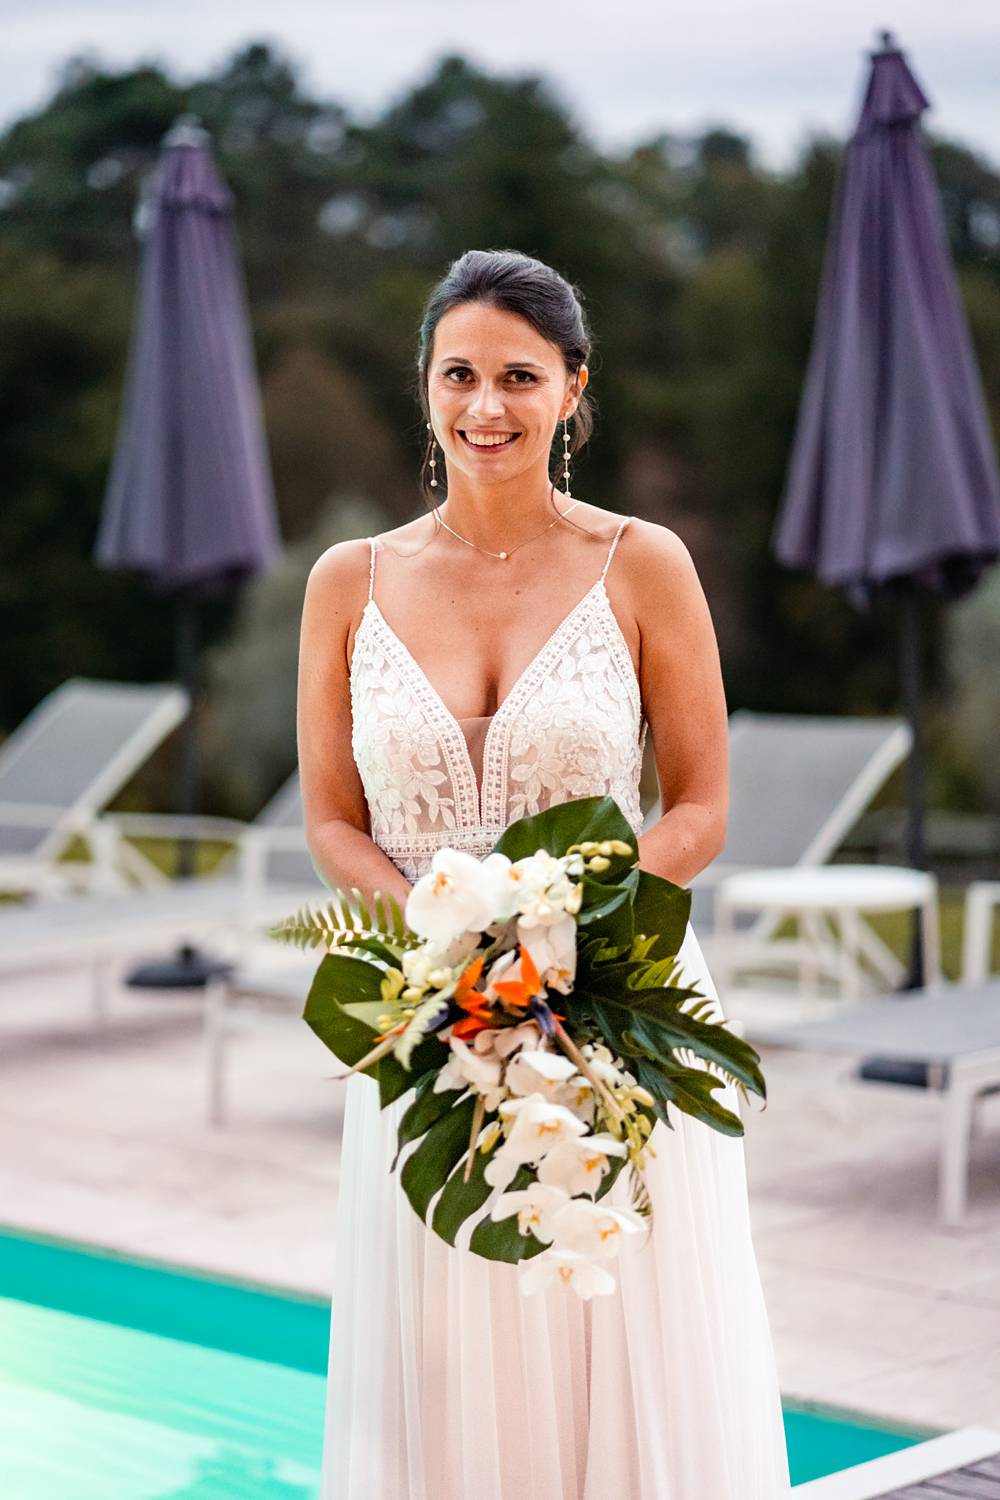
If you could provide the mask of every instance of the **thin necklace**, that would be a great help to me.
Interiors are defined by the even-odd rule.
[[[465,544],[501,560],[507,560],[516,550],[543,535],[580,503],[579,499],[575,500],[566,510],[558,513],[555,518],[546,528],[509,549],[495,552],[480,546],[466,538],[452,528],[441,516],[439,510],[435,511],[440,524],[454,536]]]

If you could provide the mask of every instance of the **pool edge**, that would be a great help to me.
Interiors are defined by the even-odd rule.
[[[898,1451],[792,1487],[794,1500],[875,1500],[903,1487],[919,1483],[1000,1452],[1000,1433],[976,1426],[954,1430]]]

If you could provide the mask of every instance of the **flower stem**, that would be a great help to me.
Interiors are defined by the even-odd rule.
[[[611,1114],[620,1123],[624,1123],[626,1116],[622,1108],[611,1092],[592,1070],[587,1060],[560,1022],[553,1017],[555,1035],[560,1044],[584,1076],[588,1079],[595,1091],[604,1101]]]
[[[364,1070],[376,1062],[393,1049],[399,1036],[408,1024],[404,1022],[391,1031],[373,1048],[344,1074],[330,1076],[337,1079],[348,1078],[353,1074]]]
[[[476,1143],[485,1112],[485,1098],[481,1093],[477,1098],[471,1125],[470,1135],[469,1152],[463,1174],[463,1182],[468,1182],[471,1172],[475,1156]]]

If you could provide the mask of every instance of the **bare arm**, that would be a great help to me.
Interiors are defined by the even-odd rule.
[[[643,546],[635,580],[641,641],[641,688],[650,728],[662,797],[663,815],[639,840],[639,866],[685,887],[724,848],[728,813],[728,721],[718,648],[709,608],[692,560],[683,542],[666,527],[643,525]]]
[[[317,874],[329,887],[358,888],[369,899],[377,889],[404,904],[412,886],[370,837],[366,800],[350,744],[352,728],[348,650],[352,621],[360,614],[366,594],[362,586],[368,575],[369,546],[365,540],[355,540],[331,546],[314,564],[307,583],[301,621],[297,698],[297,741],[307,843]]]

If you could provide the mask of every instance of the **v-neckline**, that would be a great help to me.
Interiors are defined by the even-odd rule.
[[[538,666],[551,652],[568,628],[595,595],[603,594],[628,659],[629,668],[638,692],[638,682],[630,652],[616,617],[610,607],[603,575],[588,590],[555,627],[518,675],[492,715],[475,717],[489,719],[483,746],[482,780],[477,777],[466,737],[459,719],[450,709],[410,649],[387,620],[374,597],[368,600],[362,617],[373,611],[381,625],[420,682],[439,719],[442,735],[447,731],[455,755],[456,769],[460,768],[465,777],[470,804],[474,808],[477,826],[486,827],[488,794],[496,789],[490,786],[491,766],[490,754],[494,744],[498,726],[515,703]],[[499,824],[500,812],[494,808],[494,822]],[[351,673],[353,678],[354,654],[352,650]]]
[[[523,682],[542,656],[595,592],[603,585],[603,580],[599,579],[555,627],[530,660],[518,674],[508,691],[500,701],[492,715],[474,716],[470,717],[497,719],[517,693]],[[376,600],[370,599],[365,609],[373,609],[378,615],[383,627],[394,639],[424,683],[444,716],[459,728],[461,721],[449,708],[410,649],[387,620]]]

